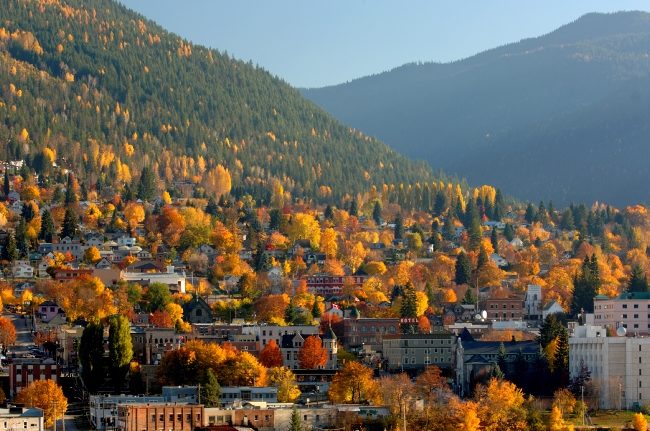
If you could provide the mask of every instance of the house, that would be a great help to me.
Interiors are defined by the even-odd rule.
[[[168,266],[166,272],[148,272],[144,273],[136,272],[129,272],[123,271],[121,274],[121,279],[128,282],[138,283],[144,286],[155,283],[161,283],[167,285],[172,292],[176,292],[185,293],[186,283],[185,272],[179,274],[174,271],[174,266]]]
[[[518,249],[522,248],[524,245],[523,241],[519,238],[515,237],[514,239],[510,241],[510,245]]]
[[[132,247],[136,246],[137,240],[136,242],[136,238],[126,236],[122,236],[117,239],[117,243],[118,247],[121,246]]]
[[[55,317],[64,311],[54,302],[49,300],[40,304],[38,308],[38,312],[40,317],[43,322],[49,322]]]
[[[98,269],[105,269],[110,268],[112,267],[112,263],[107,259],[105,257],[95,264],[95,268]]]
[[[58,268],[53,270],[54,278],[55,280],[62,281],[77,279],[83,277],[92,276],[93,272],[93,269],[81,268]]]
[[[34,269],[29,263],[29,261],[23,260],[16,260],[12,267],[12,274],[14,278],[34,278]]]
[[[32,431],[44,431],[44,413],[42,409],[34,407],[35,408],[17,407],[9,405],[5,408],[0,408],[0,421],[3,425],[2,430],[18,430],[20,429]]]
[[[506,267],[510,264],[507,260],[496,253],[492,253],[489,258],[496,265],[500,268]]]
[[[183,319],[188,322],[193,324],[198,323],[210,323],[214,321],[214,317],[210,307],[199,295],[195,295],[192,299],[183,305]]]
[[[554,300],[552,301],[546,305],[542,311],[542,319],[546,319],[547,316],[553,314],[560,313],[564,313],[567,311],[556,301]]]
[[[281,339],[280,348],[283,358],[284,366],[291,369],[296,369],[301,368],[298,359],[299,352],[308,336],[299,333],[283,335]],[[322,342],[323,346],[327,351],[327,362],[320,368],[327,369],[337,369],[337,352],[338,352],[336,336],[330,328],[322,338],[315,334]]]

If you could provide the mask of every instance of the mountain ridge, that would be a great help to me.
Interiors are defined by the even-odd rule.
[[[642,98],[641,109],[650,105],[642,88],[650,71],[650,14],[639,12],[619,12],[611,14],[588,14],[545,35],[505,45],[450,63],[429,63],[404,65],[390,71],[319,89],[301,89],[304,95],[345,123],[381,139],[408,156],[425,159],[438,168],[465,177],[472,183],[491,183],[518,197],[553,199],[561,203],[603,200],[617,204],[650,200],[646,193],[635,193],[632,185],[621,195],[619,185],[602,184],[599,190],[584,191],[584,183],[559,187],[527,186],[544,182],[540,176],[529,183],[522,179],[528,170],[524,166],[514,175],[494,175],[486,171],[495,162],[487,150],[497,151],[502,147],[512,148],[511,140],[521,140],[514,131],[536,126],[541,133],[526,140],[542,145],[546,139],[563,139],[570,159],[579,156],[573,149],[574,139],[587,139],[589,118],[582,118],[562,136],[556,136],[552,129],[562,117],[588,111],[588,107],[600,104],[623,106],[617,99],[620,92]],[[525,157],[526,145],[521,142],[511,162],[526,166],[539,162]],[[628,132],[613,133],[609,130],[608,135],[595,140],[601,146],[611,145]],[[567,170],[553,172],[551,164],[544,162],[550,175],[567,176]],[[613,175],[607,159],[603,173]],[[621,167],[633,156],[624,152]],[[645,121],[635,125],[645,131]],[[650,155],[644,148],[642,155]]]

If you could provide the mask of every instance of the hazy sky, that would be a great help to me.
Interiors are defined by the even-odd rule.
[[[646,0],[546,0],[542,1],[496,0],[287,0],[121,0],[124,4],[172,31],[194,42],[228,52],[239,59],[250,60],[295,86],[316,87],[344,82],[359,77],[387,70],[408,62],[421,61],[436,61],[445,62],[466,57],[481,51],[524,38],[542,35],[589,12],[611,12],[619,10],[650,10],[650,2]]]

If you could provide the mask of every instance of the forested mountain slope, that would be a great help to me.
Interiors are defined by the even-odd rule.
[[[160,186],[173,190],[180,183],[194,183],[208,194],[220,194],[228,191],[249,192],[261,200],[268,199],[268,190],[283,190],[297,197],[332,199],[366,189],[371,185],[410,183],[434,179],[429,166],[406,159],[378,141],[340,124],[286,83],[250,63],[245,63],[220,52],[191,44],[111,0],[1,0],[0,7],[0,137],[3,146],[10,139],[5,158],[25,159],[40,171],[46,170],[54,156],[59,164],[68,165],[92,184],[121,186],[137,179],[143,166],[150,166],[159,174]]]
[[[465,177],[472,183],[490,183],[521,199],[553,199],[556,203],[606,201],[619,205],[650,200],[650,164],[650,89],[650,14],[638,12],[622,12],[613,14],[589,14],[549,34],[487,51],[467,59],[447,64],[409,64],[387,72],[328,88],[303,90],[303,94],[344,122],[379,138],[406,155],[428,160],[433,166]]]

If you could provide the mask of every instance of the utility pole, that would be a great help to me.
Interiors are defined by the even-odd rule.
[[[404,398],[403,401],[403,412],[402,410],[403,416],[403,430],[401,431],[406,431],[406,398]]]
[[[582,412],[582,418],[583,426],[585,425],[586,407],[584,403],[584,385],[581,385],[581,399],[583,411]]]

